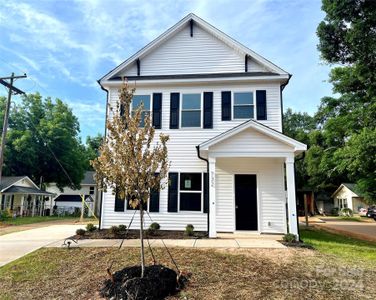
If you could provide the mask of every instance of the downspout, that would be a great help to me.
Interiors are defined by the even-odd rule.
[[[206,162],[207,166],[207,181],[209,181],[209,163],[208,159],[206,159],[201,156],[200,155],[200,146],[198,145],[196,146],[197,154],[198,158]],[[207,202],[209,202],[208,205],[207,210],[208,208],[207,217],[207,235],[209,235],[209,228],[210,224],[209,220],[210,206],[210,201]],[[207,187],[208,189],[207,194],[208,192],[208,196],[210,199],[210,194],[209,182],[207,182]]]
[[[107,128],[108,109],[108,90],[107,90],[101,85],[100,80],[97,80],[97,81],[100,86],[102,90],[106,92],[106,111],[105,122],[105,126],[104,139],[106,138]],[[103,190],[101,193],[100,199],[100,203],[99,220],[99,229],[103,229],[101,228],[102,218],[102,214],[103,196]]]
[[[282,128],[281,132],[283,133],[283,98],[282,93],[285,87],[286,87],[290,80],[292,76],[293,75],[289,74],[289,78],[288,79],[285,83],[281,84],[280,89],[280,99],[281,115],[281,122]]]
[[[297,186],[295,183],[295,188],[296,202],[296,207],[297,223],[298,234],[299,238],[299,242],[304,242],[301,239],[299,225],[298,207],[297,202]],[[304,151],[301,157],[296,159],[294,165],[294,173],[295,181],[296,183],[296,162],[304,159],[305,157],[305,153]]]

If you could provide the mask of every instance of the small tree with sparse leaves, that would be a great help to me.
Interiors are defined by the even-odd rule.
[[[103,190],[111,189],[115,195],[128,202],[134,208],[138,208],[140,213],[141,266],[141,277],[144,276],[145,263],[143,235],[144,225],[144,211],[147,207],[151,191],[165,188],[168,182],[165,178],[167,177],[169,166],[167,147],[169,136],[160,133],[158,143],[153,143],[155,129],[153,128],[149,114],[143,112],[143,104],[136,108],[130,111],[130,106],[135,90],[130,88],[126,81],[119,90],[119,101],[115,107],[109,107],[110,114],[107,123],[107,136],[100,148],[100,156],[91,162],[92,165],[96,172],[96,180],[99,187]]]

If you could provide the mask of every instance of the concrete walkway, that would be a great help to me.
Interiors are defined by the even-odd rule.
[[[49,244],[59,242],[61,246],[64,239],[75,234],[75,231],[79,228],[84,228],[84,225],[54,225],[7,234],[0,236],[0,267],[25,255]]]
[[[7,234],[0,236],[0,267],[34,251],[42,247],[62,247],[63,241],[68,237],[74,235],[78,228],[84,228],[86,225],[53,225]],[[214,239],[175,239],[153,240],[149,240],[152,247],[164,247],[164,243],[168,247],[203,248],[272,248],[281,249],[286,247],[277,241],[281,236],[268,236],[252,235],[248,236],[226,235],[225,237]],[[70,247],[119,247],[122,240],[118,239],[84,239],[78,241],[78,244],[72,243]],[[123,248],[132,247],[139,247],[140,243],[139,239],[125,240],[122,246]]]
[[[152,247],[164,247],[163,242],[168,247],[200,248],[258,248],[281,249],[286,248],[285,246],[274,239],[266,238],[259,238],[255,237],[255,238],[211,239],[165,239],[161,240],[155,239],[149,241]],[[70,247],[119,247],[122,240],[118,239],[84,239],[78,241],[78,244],[72,243]],[[122,248],[133,247],[140,247],[140,239],[130,239],[124,241]],[[61,247],[62,242],[56,242],[48,245],[45,247]]]

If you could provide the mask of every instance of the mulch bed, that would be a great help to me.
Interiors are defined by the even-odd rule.
[[[145,267],[144,277],[141,279],[141,266],[136,266],[126,267],[121,270],[116,272],[112,275],[112,279],[105,280],[104,284],[100,291],[100,295],[108,299],[120,299],[145,300],[143,299],[156,300],[163,299],[168,296],[176,293],[182,285],[178,283],[178,277],[175,271],[162,265],[153,265]]]
[[[114,233],[109,229],[100,229],[102,230],[97,230],[90,232],[86,231],[84,235],[76,235],[72,237],[75,239],[121,239],[125,238],[130,239],[140,239],[140,230],[129,230],[127,234],[126,231]],[[150,239],[192,239],[203,238],[207,236],[207,232],[201,232],[197,231],[191,236],[186,235],[184,231],[177,231],[159,230],[152,234],[145,230],[144,237]]]

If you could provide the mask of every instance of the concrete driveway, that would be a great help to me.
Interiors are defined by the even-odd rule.
[[[76,230],[79,228],[84,228],[86,225],[53,225],[45,227],[23,231],[7,234],[0,236],[0,267],[27,254],[52,243],[55,243],[75,234]]]
[[[373,223],[363,222],[339,221],[328,221],[325,223],[318,223],[314,225],[319,228],[324,227],[329,230],[337,232],[342,234],[361,239],[371,241],[376,241],[376,222]]]

